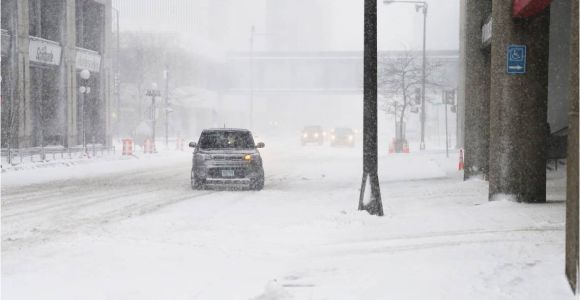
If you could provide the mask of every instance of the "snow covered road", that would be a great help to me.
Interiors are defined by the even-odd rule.
[[[455,171],[456,155],[449,159],[437,152],[381,156],[379,169],[386,216],[378,219],[356,210],[361,172],[360,149],[333,149],[326,147],[299,147],[290,142],[277,141],[263,150],[267,184],[263,191],[192,191],[189,185],[190,153],[175,153],[133,160],[113,161],[73,167],[12,172],[2,175],[2,299],[573,299],[563,275],[564,180],[560,174],[553,174],[549,184],[550,202],[544,205],[527,205],[501,201],[487,202],[487,183],[480,181],[462,182],[460,173]]]

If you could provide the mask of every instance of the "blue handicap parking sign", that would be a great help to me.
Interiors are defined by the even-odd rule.
[[[524,45],[509,45],[507,52],[507,74],[526,74],[526,53],[527,47]]]

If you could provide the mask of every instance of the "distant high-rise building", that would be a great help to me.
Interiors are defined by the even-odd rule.
[[[266,29],[268,44],[271,50],[280,51],[310,51],[323,50],[327,48],[329,44],[330,34],[329,30],[330,18],[329,10],[326,6],[331,4],[326,0],[268,0],[266,6]]]

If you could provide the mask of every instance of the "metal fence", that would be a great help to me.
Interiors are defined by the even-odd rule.
[[[44,162],[48,161],[68,159],[87,158],[101,156],[115,152],[115,146],[109,147],[98,144],[92,144],[94,145],[89,145],[85,148],[81,146],[73,147],[39,147],[15,149],[2,148],[1,153],[2,163],[8,163],[6,164],[16,165],[29,162],[33,163],[36,162]]]

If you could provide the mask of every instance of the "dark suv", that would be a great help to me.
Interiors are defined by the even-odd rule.
[[[338,146],[345,146],[354,147],[355,145],[355,131],[350,128],[335,128],[331,136],[331,146],[335,147]]]
[[[200,137],[198,143],[193,142],[189,143],[190,147],[194,148],[191,175],[191,184],[193,189],[201,189],[208,185],[221,185],[244,186],[254,190],[261,190],[264,185],[264,173],[261,156],[257,148],[264,148],[264,143],[254,144],[254,140],[250,131],[245,129],[225,129],[207,129],[202,132]]]

